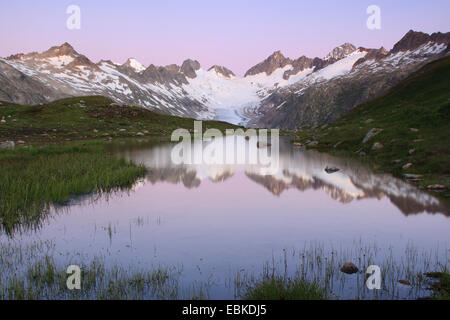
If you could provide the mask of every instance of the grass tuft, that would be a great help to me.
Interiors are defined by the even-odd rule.
[[[322,300],[328,298],[327,292],[315,282],[311,282],[301,279],[284,279],[281,277],[271,277],[263,280],[248,288],[244,298],[250,300]]]

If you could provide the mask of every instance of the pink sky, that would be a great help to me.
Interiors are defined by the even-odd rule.
[[[86,1],[17,0],[13,2],[1,0],[0,5],[0,57],[20,52],[43,51],[54,45],[59,45],[67,41],[73,45],[77,51],[87,56],[96,63],[101,59],[108,59],[121,63],[131,56],[147,66],[152,63],[156,65],[179,64],[187,58],[197,59],[205,69],[214,64],[224,65],[240,75],[278,49],[287,57],[296,58],[302,55],[323,57],[335,47],[345,42],[350,42],[357,46],[390,48],[410,29],[431,33],[438,31],[446,32],[450,30],[448,15],[450,11],[450,2],[445,0],[427,1],[374,1],[351,0],[338,2],[321,0],[309,1],[290,0],[272,1],[255,0],[241,1],[205,1],[201,0],[183,1]],[[366,26],[366,9],[371,3],[381,7],[382,30],[369,30]],[[73,3],[81,8],[81,30],[67,30],[66,25],[66,8]]]

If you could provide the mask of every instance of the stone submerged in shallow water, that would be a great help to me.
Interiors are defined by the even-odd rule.
[[[444,190],[447,188],[443,185],[435,184],[433,185],[428,185],[427,188],[429,190]]]
[[[329,167],[327,166],[324,170],[329,174],[331,174],[340,170],[339,168],[335,167]]]
[[[347,274],[353,274],[357,272],[358,272],[359,269],[354,264],[350,262],[346,262],[341,268],[340,271]]]
[[[418,180],[422,178],[424,176],[420,174],[403,174],[403,178],[407,180]]]

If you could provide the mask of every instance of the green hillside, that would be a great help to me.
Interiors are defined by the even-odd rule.
[[[58,100],[44,105],[24,106],[4,102],[0,102],[0,118],[7,122],[0,123],[0,142],[6,140],[32,142],[62,141],[105,138],[147,136],[167,137],[177,128],[193,129],[194,120],[180,117],[165,115],[135,106],[123,106],[115,104],[110,99],[99,96],[81,97]],[[217,121],[204,121],[203,128],[216,128],[221,130],[237,127],[228,123]]]

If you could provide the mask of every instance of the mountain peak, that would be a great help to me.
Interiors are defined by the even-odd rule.
[[[331,59],[338,60],[342,59],[346,57],[358,49],[352,44],[348,43],[345,43],[333,49],[324,59],[325,60],[329,60]]]
[[[121,66],[130,68],[137,72],[140,72],[146,69],[145,66],[140,63],[140,62],[133,58],[130,58]]]
[[[235,75],[232,71],[225,67],[217,65],[213,65],[212,67],[207,70],[209,71],[213,70],[214,71],[218,74],[223,75],[223,76],[228,78],[235,77]]]
[[[422,32],[418,32],[411,30],[409,30],[394,46],[391,52],[394,53],[401,51],[405,51],[417,48],[422,45],[428,42],[430,38],[428,34]]]
[[[182,64],[181,69],[181,73],[182,73],[187,77],[191,78],[195,78],[196,76],[196,71],[200,69],[200,64],[198,61],[190,59],[186,59]]]
[[[278,50],[272,54],[262,62],[256,65],[251,68],[246,72],[245,76],[249,76],[254,75],[265,72],[268,75],[272,74],[276,69],[285,67],[287,65],[292,64],[291,59],[287,58]]]
[[[426,33],[409,30],[403,37],[401,40],[396,43],[390,53],[396,53],[400,51],[404,51],[413,50],[429,42],[432,42],[440,44],[445,44],[450,45],[450,32],[444,33],[438,32],[430,35]]]
[[[54,46],[42,53],[42,56],[45,57],[67,56],[77,57],[79,55],[71,45],[67,42],[66,42],[59,46]]]

